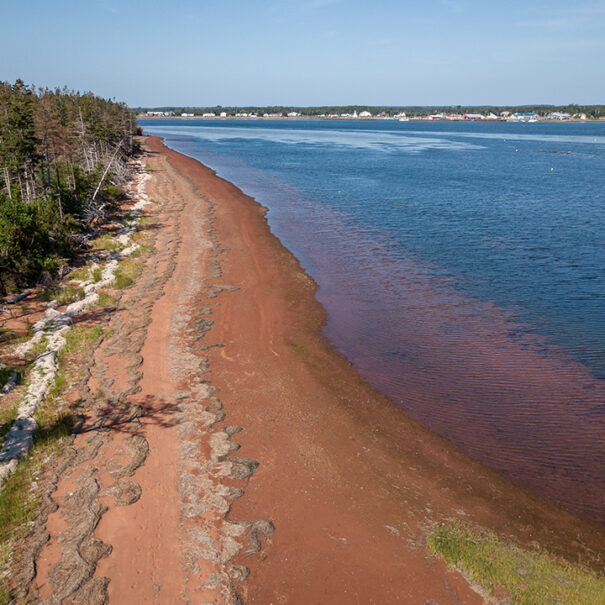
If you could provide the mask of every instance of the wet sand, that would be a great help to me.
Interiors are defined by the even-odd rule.
[[[536,543],[552,551],[597,567],[605,549],[605,533],[504,480],[416,423],[366,383],[320,333],[326,314],[315,298],[316,286],[268,229],[263,207],[196,161],[166,148],[158,137],[146,137],[153,174],[147,191],[161,202],[154,219],[156,249],[133,288],[125,291],[113,321],[114,335],[98,349],[88,389],[105,394],[73,446],[79,454],[53,496],[59,507],[46,526],[51,540],[40,555],[37,581],[41,595],[52,601],[60,596],[104,594],[113,603],[232,602],[236,592],[247,603],[269,604],[400,603],[482,603],[464,578],[427,553],[425,535],[437,522],[457,518],[489,528],[524,545]],[[84,543],[96,546],[80,574],[72,573],[73,557],[68,550]],[[77,523],[77,503],[96,513],[90,522]],[[96,422],[111,406],[111,428]]]

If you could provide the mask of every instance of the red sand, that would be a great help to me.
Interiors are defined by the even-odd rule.
[[[157,299],[137,310],[151,315],[142,350],[141,391],[129,399],[145,409],[138,432],[149,443],[149,454],[132,478],[143,489],[139,500],[127,506],[117,506],[107,497],[101,499],[108,507],[94,534],[114,548],[96,567],[95,578],[109,578],[108,595],[112,603],[231,602],[228,594],[208,588],[207,576],[235,563],[249,567],[250,576],[235,587],[246,603],[270,604],[403,603],[482,603],[463,577],[426,552],[425,535],[439,521],[458,518],[490,528],[523,544],[535,542],[573,560],[579,557],[595,565],[605,548],[605,532],[579,520],[515,486],[463,455],[443,440],[425,430],[364,382],[320,333],[326,314],[314,297],[316,286],[269,230],[261,206],[196,161],[164,147],[158,137],[148,137],[147,146],[154,152],[146,160],[154,169],[150,195],[166,202],[159,210],[156,255],[164,252],[175,267]],[[193,389],[200,373],[174,376],[171,337],[184,346],[186,332],[175,333],[170,323],[184,314],[214,322],[198,345],[197,355],[208,360],[209,371],[202,374],[205,386],[215,387],[226,420],[211,427],[214,435],[224,427],[242,427],[232,439],[241,446],[236,457],[255,459],[260,465],[248,479],[222,479],[222,484],[244,490],[226,516],[207,514],[185,519],[178,484],[181,464],[177,451],[182,439],[169,406],[177,389]],[[247,554],[246,545],[234,559],[212,564],[199,559],[200,569],[184,576],[183,532],[201,525],[215,538],[230,521],[270,520],[276,528],[272,536],[260,535],[261,552]],[[61,526],[54,519],[48,554],[58,557],[52,534]],[[200,440],[200,462],[209,455],[207,446]],[[119,355],[109,365],[109,374],[121,366]],[[117,436],[110,447],[116,452],[125,436]]]

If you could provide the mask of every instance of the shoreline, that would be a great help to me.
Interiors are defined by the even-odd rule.
[[[105,603],[286,603],[483,603],[485,593],[427,549],[427,538],[439,524],[457,519],[525,547],[538,546],[599,571],[605,547],[605,531],[576,518],[506,481],[425,429],[367,384],[321,332],[327,313],[315,296],[318,287],[270,230],[264,207],[196,160],[166,147],[159,137],[144,136],[145,188],[133,187],[131,199],[122,209],[125,221],[138,197],[149,199],[134,237],[141,253],[119,265],[120,281],[103,293],[105,302],[82,317],[76,332],[89,335],[84,347],[61,362],[65,385],[49,406],[78,418],[60,453],[43,461],[40,509],[18,554],[13,588],[23,599]]]
[[[280,121],[289,120],[294,121],[307,120],[330,121],[359,121],[363,122],[374,121],[391,121],[395,122],[402,121],[395,118],[381,118],[377,117],[361,118],[345,117],[331,118],[316,116],[306,116],[290,117],[286,116],[278,117],[269,117],[259,116],[255,117],[229,116],[223,117],[217,116],[213,117],[193,116],[152,116],[136,115],[137,121],[144,120],[193,120],[216,121],[234,120],[255,121],[261,120],[266,121]],[[502,119],[468,120],[469,119],[453,120],[441,120],[422,118],[408,118],[405,122],[432,122],[439,123],[462,122],[466,123],[470,122],[477,123],[510,123],[515,124],[536,123],[553,124],[576,123],[587,123],[591,124],[604,122],[605,118],[598,120],[583,120],[579,119],[559,120],[537,120],[536,122],[514,121]]]
[[[281,552],[310,532],[292,529],[284,535],[284,526],[299,514],[316,527],[323,511],[315,509],[313,515],[292,500],[291,491],[301,497],[306,492],[329,493],[335,489],[332,481],[336,475],[350,493],[339,506],[346,510],[346,501],[386,519],[382,526],[396,527],[399,537],[386,530],[382,552],[398,543],[392,555],[396,558],[406,531],[408,543],[417,543],[426,532],[426,525],[457,516],[515,539],[526,546],[534,542],[572,560],[588,556],[581,543],[591,535],[593,552],[605,552],[604,532],[517,487],[468,458],[438,436],[428,432],[364,382],[345,359],[339,356],[321,332],[326,312],[315,298],[316,286],[289,251],[272,235],[265,218],[265,208],[195,160],[165,147],[155,136],[148,139],[154,149],[185,169],[187,175],[213,204],[214,224],[221,246],[229,251],[223,260],[223,276],[239,290],[219,294],[212,337],[226,346],[209,350],[210,381],[218,387],[229,419],[245,429],[237,438],[244,453],[261,462],[242,498],[234,503],[232,516],[255,513],[274,522],[277,530],[271,541],[273,550]],[[277,599],[278,586],[269,587],[271,578],[282,576],[291,598],[307,585],[310,561],[300,552],[285,568],[274,554],[248,564],[256,581],[245,584],[253,599]],[[310,445],[320,450],[295,480],[287,474],[299,464],[294,455]],[[321,527],[313,533],[316,546],[325,556],[326,545],[335,540],[321,535]],[[298,450],[284,443],[280,431],[296,432],[299,437]],[[247,377],[260,361],[265,373],[260,383]],[[278,463],[286,467],[278,480],[263,470]],[[271,447],[260,440],[269,426],[271,437],[280,441]],[[323,564],[341,555],[337,540]],[[278,419],[284,405],[292,422]],[[309,421],[301,422],[300,413],[320,428],[309,430]],[[382,492],[380,506],[367,501]],[[288,374],[288,383],[271,388],[273,381],[281,381]],[[396,483],[414,484],[413,495],[404,488]],[[273,329],[268,323],[267,313],[275,313]],[[242,406],[237,400],[250,397],[255,401]],[[299,406],[289,402],[286,392],[299,401]],[[351,530],[353,518],[342,526]],[[306,570],[300,578],[295,569]],[[256,417],[260,408],[265,419]],[[342,536],[351,544],[355,538]],[[378,468],[386,474],[376,477]],[[331,505],[340,499],[334,494]],[[385,477],[398,477],[395,483]],[[275,396],[282,405],[271,401]]]

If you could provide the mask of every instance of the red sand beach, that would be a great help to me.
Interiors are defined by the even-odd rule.
[[[196,161],[166,148],[158,137],[145,138],[152,178],[146,187],[150,197],[160,202],[151,211],[155,252],[147,258],[141,275],[122,297],[110,325],[113,331],[97,350],[88,388],[98,399],[74,445],[76,455],[53,495],[59,509],[50,515],[46,527],[51,539],[38,555],[36,583],[41,597],[53,602],[108,596],[111,603],[232,603],[238,594],[247,603],[329,604],[344,603],[483,603],[463,576],[427,552],[425,537],[436,523],[455,518],[485,527],[525,545],[536,543],[556,553],[596,566],[605,549],[605,531],[582,521],[515,486],[424,429],[365,382],[321,334],[326,314],[315,298],[316,285],[270,231],[263,207]]]

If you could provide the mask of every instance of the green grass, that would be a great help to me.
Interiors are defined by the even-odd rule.
[[[47,350],[48,340],[46,336],[43,336],[39,342],[35,344],[29,352],[28,355],[29,360],[35,360],[38,356],[42,354]]]
[[[60,365],[64,363],[69,356],[78,353],[87,348],[101,337],[104,329],[100,326],[94,326],[87,328],[80,326],[76,326],[66,334],[66,345],[58,352],[58,361]]]
[[[69,275],[69,279],[80,281],[86,281],[89,277],[90,267],[89,265],[85,265],[73,271]]]
[[[120,251],[124,249],[124,245],[120,244],[112,235],[106,234],[92,241],[91,243],[94,248],[103,249],[107,251]]]
[[[510,542],[501,540],[492,533],[475,530],[460,523],[441,524],[426,538],[431,553],[441,556],[450,567],[462,570],[475,582],[492,594],[495,589],[509,593],[512,604],[529,605],[555,604],[566,605],[605,605],[605,579],[578,565],[574,565],[541,551],[524,549]]]
[[[45,292],[42,297],[43,299],[48,301],[52,300],[56,300],[59,306],[67,305],[78,300],[82,300],[85,296],[84,288],[76,287],[70,285],[59,289]]]
[[[19,403],[19,399],[16,399],[11,406],[4,406],[0,411],[0,440],[3,439],[10,429],[16,417]]]
[[[3,405],[0,409],[0,440],[3,439],[6,434],[10,429],[16,417],[19,403],[18,398],[10,405]],[[13,370],[12,368],[2,368],[0,371],[0,388],[4,386],[10,377],[10,375]],[[23,380],[23,375],[20,370],[16,370],[17,373],[16,384],[21,384]],[[3,401],[0,398],[0,403]]]
[[[102,278],[102,270],[99,266],[92,271],[92,278],[94,283],[98,283]]]
[[[139,225],[143,226],[155,224],[157,221],[156,217],[151,215],[143,215],[139,220]]]
[[[72,415],[58,413],[48,417],[48,421],[39,426],[34,435],[34,441],[30,452],[18,465],[16,471],[5,480],[0,491],[0,569],[2,573],[0,577],[0,604],[13,602],[13,587],[11,583],[11,568],[13,564],[15,548],[26,538],[38,513],[41,497],[38,481],[41,475],[44,462],[51,456],[60,455],[65,452],[65,446],[75,420]]]
[[[153,171],[153,169],[151,165],[147,163],[145,165],[145,170],[149,172]]]
[[[102,308],[106,308],[115,306],[116,302],[116,298],[105,292],[99,292],[97,301],[96,306]]]
[[[131,285],[136,277],[140,274],[142,267],[140,263],[133,260],[128,259],[120,263],[114,275],[115,277],[114,287],[117,289],[124,289]]]

